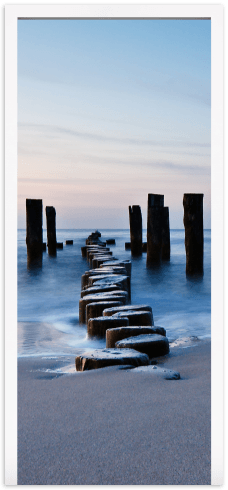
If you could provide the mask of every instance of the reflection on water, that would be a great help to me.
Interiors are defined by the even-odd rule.
[[[40,269],[42,269],[42,256],[35,258],[29,256],[29,253],[27,256],[27,267],[28,271],[36,273],[39,273]]]
[[[197,272],[199,273],[191,274],[192,275],[186,274],[186,278],[187,282],[190,282],[188,283],[193,284],[202,283],[203,281],[204,272]]]

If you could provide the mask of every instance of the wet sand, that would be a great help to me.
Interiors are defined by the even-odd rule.
[[[168,356],[158,359],[158,364],[180,372],[181,379],[172,381],[157,378],[143,372],[137,373],[132,370],[124,370],[114,367],[79,373],[74,372],[74,355],[55,359],[44,359],[40,357],[20,358],[18,362],[18,485],[211,485],[211,377],[210,373],[211,345],[209,341],[198,341],[187,347],[188,343],[173,347]],[[72,365],[73,374],[60,374],[66,371],[71,371]]]

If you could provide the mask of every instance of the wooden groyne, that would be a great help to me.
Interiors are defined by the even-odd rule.
[[[127,260],[120,261],[111,255],[106,246],[106,242],[102,242],[100,233],[96,231],[86,239],[86,245],[81,248],[82,257],[86,258],[92,268],[84,273],[82,277],[82,286],[81,297],[79,301],[79,324],[87,324],[87,333],[89,338],[106,338],[106,348],[93,351],[76,357],[75,362],[77,371],[96,369],[108,366],[126,364],[135,367],[142,365],[149,365],[152,358],[165,355],[169,352],[169,343],[166,335],[165,328],[154,326],[152,307],[148,305],[131,305],[131,261]]]

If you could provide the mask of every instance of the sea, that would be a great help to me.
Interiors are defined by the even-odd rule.
[[[57,229],[57,242],[63,242],[63,249],[58,249],[55,257],[49,256],[47,251],[43,253],[42,263],[32,267],[27,265],[26,230],[18,229],[18,357],[45,356],[49,358],[59,356],[76,355],[92,349],[105,347],[105,340],[88,339],[86,325],[79,325],[79,302],[81,290],[81,276],[90,269],[87,259],[81,256],[81,247],[85,245],[85,240],[93,230]],[[204,230],[204,275],[197,277],[187,277],[185,272],[186,258],[184,240],[184,230],[170,230],[171,248],[171,259],[156,267],[147,267],[146,260],[146,252],[139,257],[131,257],[131,250],[125,250],[125,243],[130,241],[129,229],[123,230],[115,229],[111,230],[100,230],[102,242],[110,238],[115,238],[116,245],[108,245],[114,256],[120,260],[131,259],[132,263],[131,288],[131,304],[146,304],[152,307],[155,326],[161,326],[165,328],[170,342],[180,339],[192,338],[205,339],[210,338],[211,334],[211,230]],[[43,230],[43,242],[47,241],[46,230]],[[73,240],[73,245],[65,245],[65,240]],[[146,242],[146,229],[143,233],[143,241]]]

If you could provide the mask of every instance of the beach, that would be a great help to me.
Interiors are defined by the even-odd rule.
[[[134,258],[129,251],[125,251],[124,244],[128,238],[129,230],[110,230],[105,232],[105,239],[115,237],[117,243],[112,248],[113,254],[121,260],[132,259],[131,288],[131,304],[145,304],[152,308],[155,325],[165,328],[170,348],[169,355],[152,359],[153,369],[142,371],[125,366],[115,366],[83,372],[75,372],[75,357],[105,347],[105,339],[88,338],[86,324],[79,324],[79,302],[81,291],[81,276],[90,267],[86,259],[81,256],[80,247],[84,245],[88,232],[73,230],[57,230],[61,240],[74,238],[74,246],[58,251],[55,259],[44,253],[42,266],[34,269],[26,268],[26,249],[23,230],[19,232],[18,265],[18,485],[207,485],[211,483],[211,386],[210,363],[211,359],[210,328],[210,233],[205,231],[204,275],[199,278],[188,278],[185,272],[184,232],[180,230],[171,231],[171,259],[157,268],[147,268],[145,253],[139,258]],[[180,379],[168,380],[159,375],[159,368],[180,373]]]
[[[211,347],[210,340],[193,340],[171,347],[168,355],[157,359],[157,365],[180,372],[181,380],[166,380],[144,372],[138,372],[133,369],[121,369],[117,366],[84,372],[76,372],[74,366],[75,355],[42,358],[34,356],[18,358],[18,485],[211,485],[211,377],[210,373]]]

